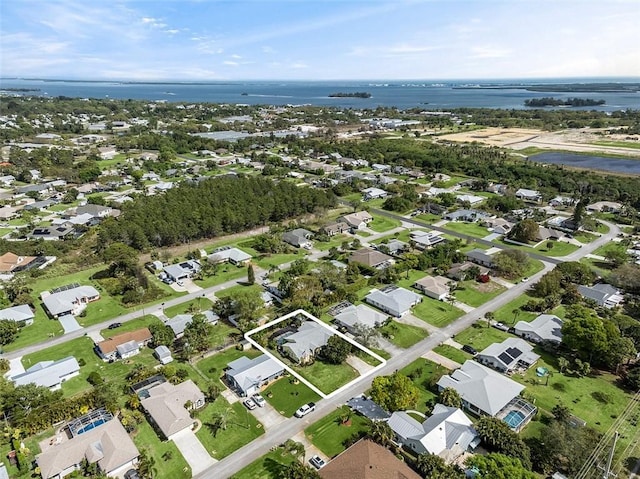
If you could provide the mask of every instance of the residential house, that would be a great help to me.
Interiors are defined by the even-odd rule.
[[[434,181],[447,182],[451,180],[451,176],[443,173],[437,173],[433,175],[433,179]]]
[[[302,228],[298,228],[291,231],[284,233],[282,237],[283,241],[293,246],[298,248],[311,249],[314,244],[309,240],[313,236],[312,232]]]
[[[0,184],[5,187],[11,186],[15,181],[17,179],[12,175],[2,175],[4,176],[0,176]]]
[[[622,204],[617,202],[605,201],[599,201],[586,206],[586,211],[597,212],[619,213],[622,208]]]
[[[326,327],[314,321],[307,320],[303,322],[296,331],[283,337],[283,341],[280,348],[283,353],[299,364],[303,364],[311,362],[322,347],[326,345],[329,339],[334,333]]]
[[[181,383],[174,385],[169,382],[164,382],[152,387],[147,390],[148,397],[142,399],[140,403],[150,420],[167,440],[173,439],[176,434],[184,430],[193,428],[195,421],[191,417],[189,411],[201,408],[205,405],[205,395],[190,378],[189,379]]]
[[[520,394],[524,387],[520,384],[497,372],[474,361],[468,360],[459,368],[448,375],[443,375],[437,383],[440,391],[448,387],[452,388],[457,391],[463,402],[463,408],[477,415],[487,415],[495,417]]]
[[[208,257],[208,261],[215,263],[221,263],[228,262],[237,266],[243,266],[248,264],[252,258],[251,255],[235,247],[223,247],[217,249],[211,254]]]
[[[47,227],[36,227],[31,233],[27,234],[27,238],[36,240],[41,239],[45,241],[58,241],[63,240],[74,235],[75,229],[71,223],[64,223],[59,225],[54,225]]]
[[[536,241],[541,242],[539,241],[555,240],[562,239],[565,235],[565,233],[559,230],[542,226],[539,226],[537,235],[536,236]]]
[[[42,200],[31,203],[25,205],[23,209],[26,211],[44,211],[48,208],[56,204],[57,202],[51,199],[45,199],[47,200]]]
[[[540,356],[532,351],[534,347],[522,339],[510,337],[499,343],[493,343],[476,355],[474,359],[483,364],[503,373],[508,373],[517,370],[527,370],[539,360]]]
[[[446,240],[440,235],[442,234],[438,232],[428,231],[430,232],[418,230],[420,231],[412,231],[410,234],[410,241],[414,244],[417,249],[424,250],[434,246]]]
[[[485,267],[490,268],[494,268],[494,262],[492,256],[486,253],[484,250],[476,248],[466,253],[466,257],[468,260]]]
[[[350,226],[345,222],[339,221],[340,222],[331,223],[322,227],[320,231],[329,236],[334,236],[337,234],[341,234],[350,230]]]
[[[416,281],[412,286],[417,289],[427,296],[434,299],[442,301],[446,300],[449,296],[451,280],[442,276],[436,276],[434,277],[428,275]]]
[[[180,339],[184,334],[184,332],[188,324],[192,322],[193,318],[193,314],[179,314],[167,321],[166,321],[165,325],[170,327],[174,334],[176,339]],[[201,313],[209,324],[213,325],[217,324],[220,318],[217,314],[210,310],[206,310]]]
[[[336,457],[318,471],[318,473],[322,479],[421,479],[421,476],[414,471],[403,461],[398,459],[390,450],[367,439],[361,439]]]
[[[440,216],[446,212],[447,208],[443,206],[436,203],[428,202],[418,208],[418,211],[424,213],[432,214]]]
[[[372,289],[370,293],[365,298],[366,302],[395,317],[400,317],[409,312],[411,308],[423,300],[420,295],[401,287],[390,285],[380,290],[376,289]]]
[[[176,264],[172,264],[164,267],[163,270],[165,277],[169,278],[173,281],[177,281],[186,279],[191,278],[200,271],[201,267],[199,261],[195,260],[189,260]]]
[[[14,321],[17,325],[22,327],[27,326],[33,324],[34,319],[35,315],[30,306],[26,304],[14,306],[0,310],[0,320],[5,320]]]
[[[136,354],[140,349],[148,344],[152,339],[152,335],[147,327],[137,330],[123,333],[104,340],[96,344],[95,350],[102,359],[106,361],[113,361],[119,357],[119,351],[117,347],[127,345],[120,349],[129,357]]]
[[[542,195],[539,191],[521,188],[516,191],[515,195],[518,199],[529,202],[538,203],[542,201]]]
[[[159,360],[161,364],[165,365],[173,361],[173,358],[170,349],[164,345],[160,345],[154,349],[154,353],[155,357]]]
[[[488,218],[483,221],[483,225],[490,229],[492,233],[503,235],[509,233],[515,224],[505,219],[501,218]]]
[[[271,357],[265,353],[255,358],[249,359],[245,355],[229,363],[225,372],[226,383],[238,394],[243,397],[247,397],[260,392],[263,387],[285,374],[285,368]]]
[[[106,422],[86,431],[67,440],[65,436],[59,435],[41,443],[43,452],[36,457],[36,461],[43,479],[61,479],[81,468],[82,463],[86,460],[91,464],[97,463],[99,470],[109,477],[122,477],[127,470],[135,467],[139,456],[139,452],[132,440],[118,419],[112,419]]]
[[[508,186],[504,184],[492,184],[488,186],[486,190],[491,193],[502,195],[506,194],[507,190],[508,190]]]
[[[81,313],[89,303],[100,299],[99,293],[93,286],[85,285],[69,285],[71,286],[56,289],[51,292],[46,291],[42,292],[40,296],[45,309],[52,318],[56,319],[63,315],[69,314],[75,316]]]
[[[447,213],[443,216],[444,219],[450,221],[476,222],[490,217],[489,214],[478,210],[470,209],[460,209],[453,212]]]
[[[571,206],[575,204],[575,199],[568,197],[561,196],[557,196],[555,197],[549,201],[549,205],[553,207],[567,207]]]
[[[469,261],[466,261],[462,263],[454,263],[448,271],[447,270],[446,276],[453,279],[457,281],[463,281],[469,279],[475,279],[479,276],[485,275],[489,273],[489,269],[478,265]],[[477,268],[477,275],[475,272]]]
[[[355,305],[351,304],[340,311],[334,318],[335,323],[344,328],[351,334],[356,334],[358,326],[363,326],[372,329],[383,325],[387,319],[387,316],[363,304]]]
[[[381,243],[375,246],[379,251],[393,255],[397,255],[407,250],[409,247],[408,243],[399,240],[394,238],[394,239],[389,240],[385,243]]]
[[[430,417],[421,423],[404,411],[394,412],[388,420],[388,424],[395,434],[397,443],[409,449],[415,454],[433,454],[442,457],[448,464],[468,450],[472,450],[479,445],[480,439],[471,421],[462,410],[454,407],[448,407],[441,404],[436,404]]]
[[[591,286],[578,285],[578,292],[585,298],[593,300],[600,306],[608,308],[612,308],[621,304],[624,299],[622,292],[608,283],[598,283]]]
[[[18,216],[19,207],[6,206],[2,206],[4,207],[0,207],[0,220],[9,220]]]
[[[382,252],[366,248],[359,249],[351,254],[348,259],[349,263],[359,263],[367,266],[371,268],[382,269],[392,265],[394,261],[392,257]]]
[[[386,420],[390,417],[390,414],[370,398],[363,394],[351,398],[346,403],[352,411],[365,417],[375,422]]]
[[[541,314],[531,322],[519,321],[514,327],[514,333],[529,341],[536,343],[550,342],[559,344],[562,340],[562,332],[563,320],[557,316],[549,314]]]
[[[384,190],[379,188],[373,187],[362,190],[363,196],[364,201],[368,201],[370,200],[386,198],[389,194]]]
[[[360,230],[365,228],[374,218],[366,211],[360,211],[345,215],[340,219],[344,222],[348,224],[351,230]]]
[[[63,382],[71,378],[79,375],[80,367],[76,359],[72,355],[57,361],[41,361],[28,368],[25,372],[11,377],[11,379],[16,386],[31,384],[48,388],[53,391],[60,389]]]
[[[486,200],[486,198],[482,196],[473,195],[469,194],[458,194],[460,195],[456,195],[456,201],[460,203],[467,203],[472,206],[476,205]]]

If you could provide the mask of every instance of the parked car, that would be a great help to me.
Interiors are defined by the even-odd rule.
[[[248,398],[242,402],[249,410],[252,410],[256,408],[257,406],[253,399],[252,398]]]
[[[167,277],[165,277],[165,278],[161,280],[166,284],[172,284],[174,282],[171,278]]]
[[[529,280],[529,278],[527,277],[523,277],[521,281],[524,282],[530,281]]]
[[[306,415],[315,410],[315,403],[311,402],[302,406],[297,410],[296,411],[294,415],[299,418],[306,416]]]
[[[477,354],[477,350],[473,347],[470,345],[466,345],[466,344],[462,346],[462,350],[470,354],[475,355]]]
[[[325,461],[317,455],[313,455],[309,460],[310,464],[314,466],[316,469],[320,469],[325,465]]]
[[[254,394],[251,398],[258,407],[264,407],[266,403],[265,399],[259,394]]]
[[[118,328],[122,326],[122,323],[120,322],[113,322],[115,323],[111,323],[108,327],[108,329],[114,329]]]
[[[501,322],[497,322],[497,323],[492,324],[493,327],[500,330],[504,331],[508,331],[509,329],[509,327],[505,325],[505,324]]]
[[[138,471],[135,469],[130,469],[125,473],[124,478],[127,479],[140,479],[140,477]]]

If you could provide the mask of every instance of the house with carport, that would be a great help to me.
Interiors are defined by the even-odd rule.
[[[255,358],[249,360],[245,355],[229,363],[225,372],[225,378],[228,385],[240,396],[247,397],[260,392],[263,387],[285,374],[285,368],[271,357],[265,354],[263,354]]]

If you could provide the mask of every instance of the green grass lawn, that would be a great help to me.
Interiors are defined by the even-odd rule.
[[[100,331],[101,336],[106,339],[127,332],[134,331],[140,329],[144,327],[148,327],[153,324],[163,324],[156,316],[151,315],[147,315],[121,324],[123,325],[114,329],[110,329],[106,328]]]
[[[285,452],[282,448],[278,448],[269,452],[260,458],[250,464],[231,477],[231,479],[280,479],[286,467],[297,459],[290,454]]]
[[[276,254],[261,254],[255,261],[258,266],[264,269],[268,270],[272,266],[279,266],[296,260],[305,257],[307,254],[307,250],[303,249],[300,249],[292,253]],[[245,272],[246,274],[246,267]]]
[[[613,264],[608,262],[605,260],[601,260],[590,258],[582,257],[579,262],[586,264],[597,274],[602,277],[606,277],[614,269]]]
[[[510,243],[502,239],[497,239],[492,242],[514,249],[519,249],[526,252],[534,252],[551,257],[559,257],[566,256],[580,248],[576,245],[560,241],[552,240],[548,242],[544,240],[541,244],[534,248]],[[551,243],[553,245],[551,249],[547,249],[547,243]]]
[[[454,347],[447,344],[443,344],[434,348],[433,351],[440,355],[452,360],[462,365],[467,359],[472,359],[472,355]]]
[[[218,381],[220,385],[224,385],[220,379],[223,375],[224,370],[227,366],[229,362],[233,361],[243,356],[245,356],[252,359],[262,354],[261,352],[255,349],[250,349],[246,351],[242,351],[235,348],[231,348],[199,361],[196,365],[198,369],[212,380],[214,381]]]
[[[530,258],[522,276],[517,279],[521,279],[525,277],[530,277],[537,273],[543,269],[544,269],[544,264],[539,260]]]
[[[209,299],[205,297],[197,298],[189,302],[178,304],[174,306],[170,307],[164,309],[164,313],[167,317],[172,318],[176,316],[176,315],[188,313],[193,314],[198,311],[203,311],[211,309],[213,302]]]
[[[332,236],[328,242],[324,242],[314,241],[314,248],[322,251],[326,251],[333,247],[340,248],[343,242],[346,241],[351,242],[352,238],[346,235],[342,234],[337,234]]]
[[[640,149],[640,143],[636,142],[624,141],[616,141],[612,140],[610,141],[599,141],[589,142],[592,144],[600,146],[616,147],[620,147],[636,149]]]
[[[201,420],[203,425],[196,435],[210,455],[217,459],[222,459],[258,437],[264,433],[264,428],[242,403],[238,402],[231,404],[220,395],[213,403],[208,403],[202,410],[197,413],[197,418]],[[226,430],[218,430],[215,438],[210,426],[217,415],[223,415],[226,419],[227,426]]]
[[[64,382],[62,388],[64,396],[69,397],[93,388],[87,381],[88,376],[95,371],[99,373],[105,381],[124,384],[126,374],[137,364],[152,366],[159,364],[153,356],[153,351],[149,348],[142,349],[140,353],[126,361],[118,361],[110,364],[103,361],[96,354],[93,349],[94,345],[93,341],[87,337],[81,337],[49,348],[26,355],[22,359],[23,367],[28,368],[41,361],[62,359],[68,356],[74,356],[81,365],[79,375]]]
[[[350,420],[350,425],[346,424],[342,424],[341,416],[351,412],[349,406],[342,406],[310,426],[305,430],[305,434],[309,440],[325,454],[331,458],[339,454],[345,450],[344,442],[353,436],[357,436],[366,431],[367,431],[369,422],[365,417],[351,413]]]
[[[610,242],[593,251],[592,255],[604,256],[609,252],[618,251],[626,252],[626,247],[620,243],[616,242]]]
[[[435,385],[442,375],[447,374],[449,371],[442,366],[423,358],[418,358],[404,368],[399,371],[402,374],[410,377],[419,390],[419,397],[415,409],[422,412],[426,409],[426,404],[433,400],[437,397]]]
[[[482,283],[472,280],[459,282],[454,294],[457,300],[474,307],[477,307],[494,298],[506,290],[506,288],[494,282]]]
[[[238,267],[228,264],[224,264],[219,267],[217,274],[206,277],[201,280],[194,280],[195,284],[203,288],[206,288],[220,284],[233,280],[246,280],[247,274],[247,268],[243,267]]]
[[[382,335],[395,345],[405,349],[410,347],[427,337],[430,334],[426,330],[415,326],[403,324],[392,320],[387,324],[379,328],[378,329]]]
[[[356,233],[356,235],[363,237],[366,237],[364,238],[371,236],[371,233],[370,233],[366,231],[361,230],[357,230]]]
[[[404,272],[403,271],[396,283],[399,286],[407,289],[411,289],[414,283],[428,274],[424,271],[411,269],[408,273]]]
[[[581,231],[573,235],[574,239],[584,244],[587,244],[595,240],[598,236],[592,233],[590,233],[585,231]]]
[[[522,310],[521,307],[534,298],[525,293],[508,303],[498,309],[494,313],[496,321],[501,322],[507,325],[511,325],[520,320],[530,322],[538,316],[538,313],[530,312]],[[518,310],[518,314],[514,314],[514,310]]]
[[[292,366],[295,371],[324,393],[328,394],[351,381],[359,376],[358,372],[348,364],[330,364],[319,361],[315,361],[314,363],[306,366],[300,366],[296,365]]]
[[[191,471],[186,461],[183,457],[173,441],[161,441],[155,432],[145,419],[139,426],[137,431],[133,434],[133,440],[139,450],[145,449],[148,453],[155,461],[156,474],[154,474],[154,478],[160,479],[191,478]]]
[[[475,223],[459,222],[451,221],[442,227],[458,233],[469,235],[478,238],[482,238],[490,234],[487,228]]]
[[[560,374],[556,358],[536,347],[535,352],[541,355],[541,359],[536,363],[536,367],[547,367],[552,373],[546,386],[547,379],[536,376],[535,367],[530,369],[525,375],[515,374],[511,378],[527,386],[526,395],[535,399],[535,405],[540,409],[548,413],[557,404],[561,402],[570,409],[572,413],[586,421],[588,425],[604,433],[617,417],[625,408],[632,395],[616,386],[617,377],[607,372],[594,371],[592,375],[583,378],[573,377],[566,374]]]
[[[429,224],[432,224],[441,220],[442,220],[442,217],[434,214],[428,213],[424,213],[415,217],[415,219],[422,221]]]
[[[473,346],[479,353],[481,351],[491,344],[501,342],[507,338],[514,336],[504,331],[499,330],[493,327],[487,327],[485,322],[478,322],[456,335],[453,339],[460,344]]]
[[[292,417],[295,411],[301,406],[309,402],[317,402],[321,397],[313,391],[307,386],[290,375],[277,380],[268,386],[262,393],[263,397],[281,414],[287,417]]]
[[[258,284],[248,285],[241,284],[239,285],[233,286],[220,291],[216,293],[217,298],[231,297],[236,295],[241,292],[247,291],[260,292],[262,291],[262,287]]]
[[[401,225],[401,221],[396,219],[378,215],[373,215],[373,221],[369,224],[369,228],[376,232],[384,232],[395,228]]]
[[[437,327],[443,327],[449,324],[464,314],[463,311],[447,303],[430,298],[424,297],[421,303],[413,308],[413,314],[420,319]]]

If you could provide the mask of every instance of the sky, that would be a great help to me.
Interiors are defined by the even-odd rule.
[[[239,80],[482,79],[640,76],[640,0],[322,0],[228,0],[0,0],[0,77],[150,81],[167,80]]]

